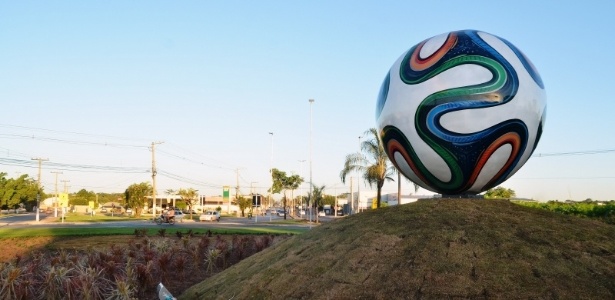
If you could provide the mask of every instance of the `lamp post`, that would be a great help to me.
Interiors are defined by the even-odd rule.
[[[271,153],[270,168],[271,188],[269,195],[269,208],[271,208],[272,204],[273,185],[274,185],[273,179],[273,175],[272,171],[273,167],[273,132],[269,132],[269,133],[271,136]],[[272,219],[272,215],[271,210],[269,215],[270,217],[270,223]]]
[[[310,190],[308,199],[310,206],[310,222],[312,222],[312,208],[311,206],[313,202],[313,198],[312,200],[313,195],[312,166],[312,106],[313,108],[314,99],[309,99],[310,107],[310,124],[309,145],[309,161],[310,183]]]

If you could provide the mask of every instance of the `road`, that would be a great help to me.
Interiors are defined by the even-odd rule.
[[[283,223],[283,217],[273,216],[261,216],[250,219],[246,218],[226,217],[222,217],[219,222],[200,222],[188,221],[178,222],[174,225],[170,225],[166,224],[158,225],[151,220],[142,220],[128,221],[124,220],[115,222],[96,222],[92,223],[86,222],[58,222],[59,218],[53,217],[53,214],[47,214],[41,213],[39,216],[40,221],[36,222],[36,213],[23,213],[25,214],[7,215],[0,216],[0,228],[11,227],[9,228],[42,227],[77,227],[90,228],[94,227],[99,228],[132,228],[155,227],[178,228],[196,229],[205,228],[216,228],[220,229],[229,228],[278,228],[282,227],[293,230],[308,230],[318,224],[312,223],[301,223],[293,224]],[[327,222],[333,220],[333,217],[320,217],[320,222]]]

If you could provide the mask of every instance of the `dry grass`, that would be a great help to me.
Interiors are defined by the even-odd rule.
[[[179,298],[184,299],[382,299],[398,298],[419,299],[488,299],[535,298],[558,299],[615,299],[615,226],[603,223],[519,206],[506,201],[453,199],[436,200],[422,200],[417,203],[371,211],[322,225],[304,234],[293,237],[249,258],[189,289]]]

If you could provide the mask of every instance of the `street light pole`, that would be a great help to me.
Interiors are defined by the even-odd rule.
[[[314,101],[314,99],[309,99],[310,107],[310,124],[309,145],[309,155],[310,181],[310,191],[308,199],[310,206],[310,222],[312,222],[312,208],[313,198],[312,200],[313,194],[313,187],[312,166],[312,109]]]

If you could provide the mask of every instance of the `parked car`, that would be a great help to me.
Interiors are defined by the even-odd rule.
[[[278,210],[277,213],[278,216],[283,217],[285,215],[285,211],[283,210]]]
[[[131,208],[127,208],[126,210],[126,214],[132,214],[133,212],[133,210]]]
[[[220,213],[217,211],[206,211],[206,212],[200,215],[199,220],[202,221],[219,221],[220,219]]]
[[[183,217],[185,216],[181,210],[177,209],[175,209],[175,219],[178,221],[182,221]]]
[[[100,210],[101,213],[107,213],[107,209],[104,207],[103,206]]]
[[[196,210],[192,209],[184,209],[183,212],[185,214],[197,214]]]

